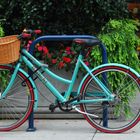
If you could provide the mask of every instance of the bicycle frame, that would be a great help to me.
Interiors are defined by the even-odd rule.
[[[101,99],[89,100],[81,100],[78,102],[77,100],[75,103],[77,102],[78,104],[81,103],[87,103],[101,101],[106,101],[113,100],[113,96],[103,83],[93,75],[91,71],[86,65],[83,61],[83,56],[80,54],[78,57],[76,65],[72,76],[71,80],[66,79],[59,76],[52,72],[47,68],[45,67],[29,53],[24,49],[22,51],[23,54],[21,58],[26,64],[29,68],[30,69],[36,74],[41,81],[52,93],[59,101],[63,103],[64,102],[68,101],[72,91],[75,81],[77,77],[77,75],[79,71],[80,66],[84,67],[87,72],[91,75],[94,80],[99,85],[106,95],[102,94],[107,98]],[[42,70],[47,74],[53,78],[66,84],[69,84],[69,86],[67,90],[64,95],[63,97],[60,92],[53,86],[47,78],[43,76],[43,74],[39,71]],[[77,93],[77,97],[79,94],[81,93]],[[27,60],[29,59],[30,61]]]
[[[22,54],[19,60],[19,61],[16,66],[13,74],[8,86],[7,87],[3,94],[1,98],[3,98],[5,97],[7,92],[10,88],[14,82],[14,80],[19,69],[22,61],[23,61],[32,72],[35,73],[40,80],[51,92],[61,103],[64,103],[68,101],[70,96],[72,92],[73,87],[79,71],[80,66],[81,66],[86,70],[88,74],[92,76],[92,77],[104,92],[104,93],[100,95],[100,96],[104,96],[104,98],[91,100],[76,100],[70,103],[73,105],[83,103],[93,103],[107,101],[111,101],[115,98],[114,97],[104,84],[98,79],[93,75],[92,70],[89,69],[83,61],[83,56],[80,54],[78,57],[76,65],[72,76],[71,80],[66,79],[61,77],[57,75],[51,71],[45,66],[35,58],[28,52],[24,49],[22,49],[21,51],[22,53],[20,54]],[[48,77],[44,77],[40,70],[44,71],[47,74],[53,78],[66,84],[69,84],[68,88],[64,95],[64,96],[53,86],[47,78]],[[77,92],[77,98],[80,93],[80,86]],[[37,101],[38,96],[36,95],[35,96]],[[93,94],[98,94],[99,97],[99,94],[100,93],[95,93]],[[28,78],[31,78],[29,75]],[[35,93],[37,94],[36,91]],[[90,97],[90,92],[89,95]]]

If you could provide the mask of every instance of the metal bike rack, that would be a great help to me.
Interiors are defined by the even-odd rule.
[[[75,39],[93,39],[97,38],[95,36],[83,35],[49,35],[47,36],[43,36],[39,37],[35,40],[32,43],[30,47],[30,51],[29,49],[30,54],[34,55],[33,54],[35,47],[36,44],[42,41],[71,41]],[[37,129],[34,126],[34,112],[32,111],[28,119],[28,126],[27,131],[32,132],[30,131],[34,131]],[[102,51],[102,62],[103,64],[108,63],[107,54],[106,49],[104,44],[101,44],[99,45]],[[107,127],[108,125],[108,109],[106,104],[104,105],[103,114],[103,126]],[[29,75],[32,75],[31,71],[29,69]],[[105,76],[104,78],[106,78]]]

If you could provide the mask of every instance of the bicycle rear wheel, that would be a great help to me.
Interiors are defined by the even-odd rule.
[[[24,123],[27,119],[31,112],[33,108],[34,102],[34,94],[32,86],[30,82],[24,74],[19,71],[18,72],[16,78],[13,85],[4,98],[0,99],[0,131],[9,131],[14,129],[18,127]],[[9,82],[14,69],[8,66],[0,66],[0,94],[2,95],[7,86]]]
[[[116,95],[116,97],[114,101],[108,102],[97,102],[94,104],[81,104],[80,107],[81,111],[85,112],[99,116],[98,118],[85,114],[84,115],[85,119],[95,128],[100,131],[108,133],[120,133],[128,130],[135,126],[139,121],[140,119],[140,78],[134,73],[128,69],[123,67],[112,65],[108,65],[94,71],[93,74],[105,84],[112,93]],[[90,75],[85,79],[80,92],[82,96],[82,99],[101,99],[105,97],[105,95],[101,88],[95,83]],[[106,120],[107,121],[106,126],[104,124],[104,120]],[[106,113],[107,114],[103,116],[102,115]],[[105,109],[105,105],[107,106]],[[106,108],[106,112],[104,112],[105,110]]]

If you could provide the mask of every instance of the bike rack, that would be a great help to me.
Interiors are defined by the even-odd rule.
[[[42,41],[73,41],[75,39],[96,39],[96,37],[95,36],[85,35],[46,35],[48,36],[43,36],[39,37],[35,40],[32,43],[30,47],[29,53],[33,55],[33,54],[35,47],[36,44]],[[34,126],[34,112],[32,111],[28,119],[28,126],[27,131],[29,132],[34,131],[37,129]],[[99,45],[102,51],[102,62],[103,64],[108,63],[107,54],[106,50],[105,45],[101,43],[100,45]],[[106,104],[104,105],[103,114],[103,126],[107,127],[108,125],[108,109]],[[29,69],[28,71],[29,75],[32,75],[32,73]]]

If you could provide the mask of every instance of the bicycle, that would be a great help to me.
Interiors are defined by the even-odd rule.
[[[25,122],[29,116],[33,109],[37,109],[38,101],[38,91],[34,81],[33,75],[35,75],[35,79],[38,78],[51,92],[56,98],[56,102],[50,105],[50,110],[53,111],[57,107],[63,108],[64,107],[69,111],[74,109],[80,113],[81,113],[91,126],[102,132],[109,133],[121,133],[130,129],[138,123],[140,119],[139,98],[140,100],[140,75],[133,69],[129,67],[122,64],[112,63],[103,64],[91,69],[83,62],[84,51],[86,46],[90,48],[102,44],[100,40],[95,37],[91,39],[87,36],[83,38],[79,36],[74,37],[69,35],[62,36],[47,36],[50,40],[62,38],[65,40],[72,39],[74,43],[79,43],[82,47],[79,55],[77,58],[77,62],[71,79],[66,79],[57,75],[49,70],[49,66],[40,62],[24,48],[20,48],[20,57],[14,58],[14,61],[18,59],[14,66],[9,64],[5,65],[0,65],[0,74],[2,74],[7,78],[4,81],[1,76],[0,78],[3,83],[0,87],[0,131],[9,131],[17,128]],[[53,78],[68,85],[69,85],[67,89],[63,94],[58,91],[46,77],[44,77],[43,72],[44,72]],[[76,93],[72,91],[77,75],[81,66],[86,70],[86,74],[80,84]],[[32,72],[30,76],[22,67],[23,62]],[[33,46],[43,38],[42,36],[33,41],[32,46]],[[115,87],[114,83],[117,83],[117,81],[113,81],[115,76],[119,77],[117,87]],[[107,118],[107,126],[104,126],[103,117],[108,117]],[[37,32],[30,30],[28,30],[29,35]],[[105,109],[107,110],[107,114],[108,115],[104,116],[103,111]],[[23,34],[21,34],[19,38],[23,38]],[[19,42],[18,44],[12,47],[19,46]]]

